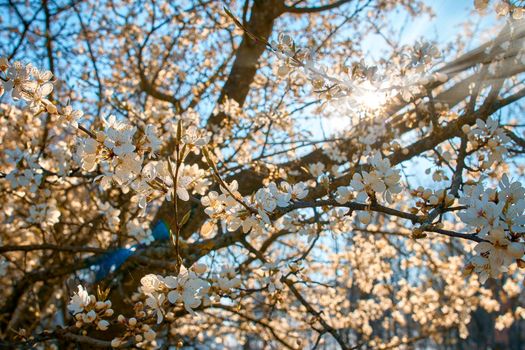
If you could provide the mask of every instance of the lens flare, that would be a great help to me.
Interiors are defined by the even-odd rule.
[[[356,99],[362,107],[371,110],[375,110],[380,108],[385,104],[386,97],[384,93],[378,91],[366,90],[358,97]]]

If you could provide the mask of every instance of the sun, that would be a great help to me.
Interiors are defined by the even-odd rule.
[[[370,90],[366,89],[360,94],[356,97],[356,101],[363,107],[368,110],[376,110],[382,107],[386,101],[386,97],[384,93],[377,91]]]

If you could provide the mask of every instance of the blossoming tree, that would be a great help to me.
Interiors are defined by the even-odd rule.
[[[1,1],[0,46],[0,197],[3,203],[0,212],[0,338],[1,348],[205,348],[286,349],[523,348],[525,243],[524,130],[525,12],[520,1],[469,1],[472,16],[452,46],[423,39],[402,43],[399,22],[433,15],[432,2],[399,0],[265,1],[93,1]],[[367,55],[366,40],[376,40],[380,60]],[[490,25],[479,24],[488,17]]]

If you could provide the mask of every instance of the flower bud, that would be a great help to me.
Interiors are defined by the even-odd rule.
[[[156,332],[155,332],[151,329],[150,329],[144,333],[144,336],[145,340],[150,341],[154,341],[156,337]]]
[[[94,321],[97,315],[96,314],[94,310],[90,310],[87,314],[84,314],[82,321],[86,323],[90,323]]]
[[[115,348],[117,348],[121,346],[123,342],[120,338],[114,338],[111,342],[111,346]]]
[[[439,203],[439,199],[435,195],[431,195],[433,196],[430,196],[428,200],[429,202],[429,204],[433,205],[437,205]]]
[[[107,330],[109,325],[109,322],[106,320],[102,320],[97,323],[97,328],[103,331]]]
[[[277,70],[277,74],[281,77],[283,77],[287,75],[290,71],[290,68],[285,65],[280,65]]]

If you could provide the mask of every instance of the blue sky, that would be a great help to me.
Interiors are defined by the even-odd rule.
[[[445,44],[454,40],[458,34],[463,32],[462,23],[470,19],[479,24],[481,34],[499,21],[488,11],[489,15],[480,16],[475,12],[472,0],[431,0],[426,2],[428,6],[432,7],[435,14],[432,18],[427,15],[423,15],[411,20],[403,30],[400,38],[403,45],[409,45],[421,38],[429,40],[433,40],[441,44]],[[378,35],[371,35],[362,43],[365,50],[375,58],[380,57],[380,51],[386,47],[383,39]],[[391,13],[391,24],[399,25],[399,30],[403,26],[405,19],[405,15],[400,13]],[[482,39],[478,35],[471,44],[473,44]]]

